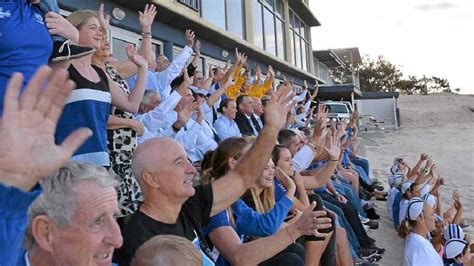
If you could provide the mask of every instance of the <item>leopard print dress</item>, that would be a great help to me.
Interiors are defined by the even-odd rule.
[[[120,181],[120,186],[118,190],[118,201],[120,212],[118,216],[121,217],[134,213],[138,208],[139,203],[142,199],[141,191],[138,183],[132,174],[131,167],[131,163],[132,155],[137,145],[137,134],[133,129],[129,128],[120,128],[122,129],[108,130],[107,144],[108,146],[110,162],[110,171],[118,177]],[[123,80],[114,67],[109,64],[106,64],[106,73],[113,81],[117,83],[124,92],[128,94],[130,93],[127,83]],[[133,114],[119,109],[113,105],[111,108],[110,115],[128,119],[133,119]]]

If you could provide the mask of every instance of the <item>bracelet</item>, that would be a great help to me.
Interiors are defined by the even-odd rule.
[[[172,127],[172,128],[175,132],[179,132],[180,130],[180,128],[177,128],[174,124],[173,122]]]
[[[308,142],[308,144],[307,144],[315,154],[316,152],[317,154],[318,148],[319,147],[311,142]]]
[[[424,173],[428,173],[428,169],[427,169],[423,167],[419,170]]]
[[[141,34],[143,38],[151,38],[152,36],[151,32],[142,32]]]
[[[329,161],[338,162],[339,162],[340,159],[332,160],[334,159],[329,159]]]
[[[290,233],[288,227],[289,226],[285,227],[286,231],[293,243],[294,245],[295,243],[295,238],[294,240]]]

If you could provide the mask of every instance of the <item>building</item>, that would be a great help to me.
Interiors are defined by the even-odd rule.
[[[185,46],[184,29],[193,29],[202,44],[202,58],[198,69],[207,74],[208,65],[215,65],[224,66],[228,60],[234,60],[234,51],[236,47],[247,54],[249,58],[248,62],[251,68],[255,68],[258,63],[265,74],[268,65],[272,65],[276,71],[276,77],[277,81],[282,79],[282,75],[294,80],[295,84],[302,85],[304,79],[313,83],[315,79],[323,83],[322,79],[316,75],[311,45],[312,39],[310,28],[321,25],[313,13],[309,10],[308,0],[153,0],[159,9],[152,31],[154,49],[157,54],[162,53],[171,59]],[[86,0],[58,0],[64,15],[79,9],[88,9],[97,10],[100,2],[105,3],[105,12],[111,16],[111,27],[109,35],[112,53],[119,59],[126,59],[125,47],[129,42],[138,46],[141,38],[137,11],[143,10],[145,4],[151,2],[144,0],[106,0],[102,1]]]

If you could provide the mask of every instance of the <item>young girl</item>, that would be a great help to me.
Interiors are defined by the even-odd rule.
[[[429,204],[418,198],[413,198],[408,202],[407,211],[405,218],[401,223],[399,231],[399,235],[404,239],[408,237],[405,244],[404,257],[404,265],[409,266],[425,265],[438,266],[442,266],[443,263],[433,246],[427,238],[431,231],[435,230],[435,215],[433,210]]]

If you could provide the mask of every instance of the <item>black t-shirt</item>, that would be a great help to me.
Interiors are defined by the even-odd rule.
[[[183,204],[176,223],[174,224],[168,224],[153,219],[140,211],[134,212],[122,230],[123,240],[123,246],[114,252],[115,257],[114,262],[118,262],[120,266],[130,265],[131,260],[134,256],[137,249],[148,240],[157,235],[175,235],[184,237],[192,241],[202,234],[201,228],[209,223],[211,210],[213,201],[212,185],[195,186],[195,195],[191,197]]]

